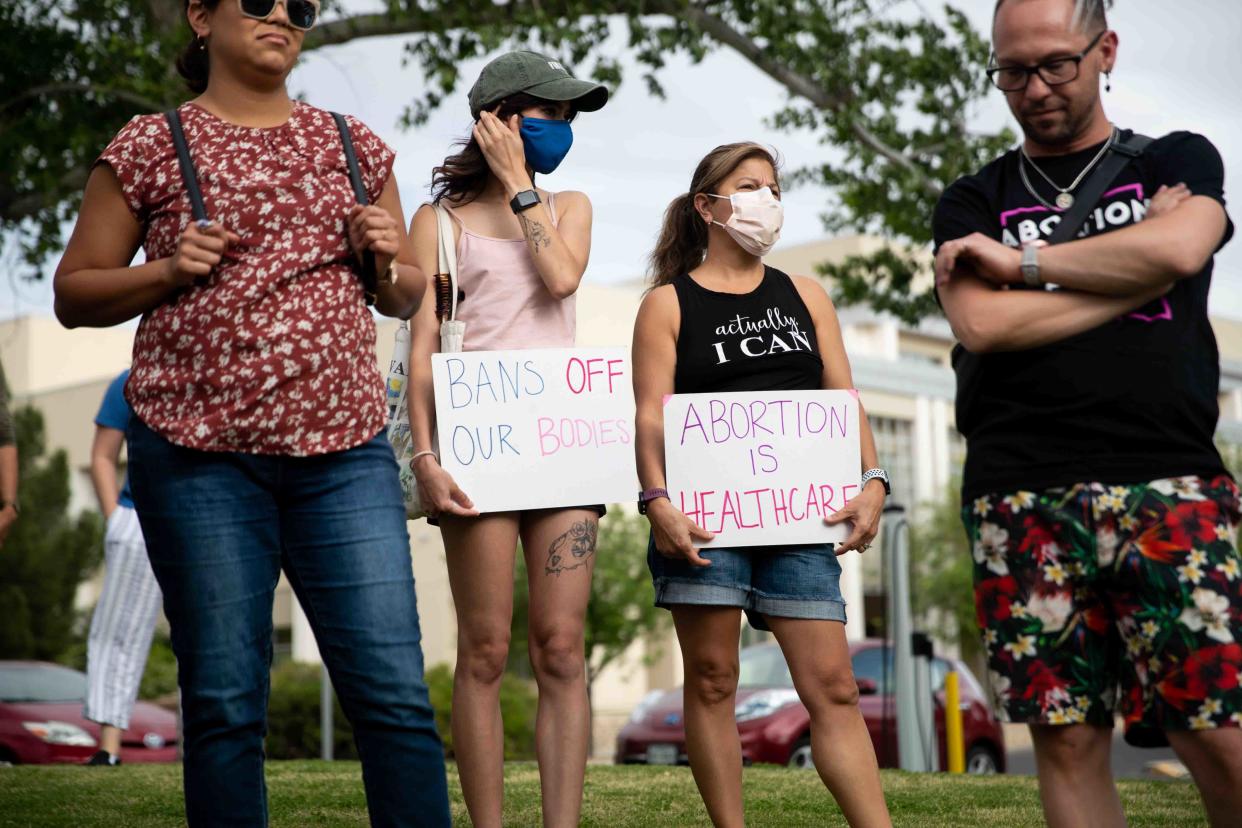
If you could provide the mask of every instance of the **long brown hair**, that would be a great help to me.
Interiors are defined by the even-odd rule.
[[[716,147],[699,162],[691,179],[689,190],[672,201],[666,210],[657,243],[649,259],[650,290],[669,283],[678,275],[689,272],[702,264],[708,245],[708,227],[696,211],[694,205],[695,196],[700,193],[711,193],[747,159],[760,158],[771,164],[779,186],[780,161],[774,151],[755,142],[740,142]]]
[[[472,133],[469,137],[456,143],[462,150],[445,158],[441,165],[433,168],[431,188],[433,202],[437,204],[446,199],[452,204],[459,205],[472,201],[482,193],[486,186],[491,170],[482,151]],[[516,93],[506,97],[500,104],[497,115],[503,122],[527,109],[550,103],[547,99],[540,98],[524,93]],[[572,121],[577,114],[571,110],[567,119]]]

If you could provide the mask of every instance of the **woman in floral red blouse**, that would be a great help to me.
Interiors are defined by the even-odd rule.
[[[304,607],[356,737],[373,825],[448,825],[443,755],[427,696],[404,513],[393,454],[384,437],[384,388],[375,360],[375,328],[358,274],[362,253],[373,254],[380,281],[375,304],[385,314],[410,317],[420,303],[427,281],[410,254],[388,146],[358,120],[347,122],[371,206],[356,207],[340,136],[331,114],[290,99],[284,84],[319,9],[318,0],[186,0],[194,39],[177,65],[198,97],[178,108],[211,223],[193,223],[168,122],[160,114],[135,117],[112,141],[91,173],[74,233],[55,278],[56,312],[66,326],[109,326],[141,315],[126,394],[136,416],[128,442],[134,459],[133,493],[155,574],[164,593],[183,697],[186,810],[190,825],[263,824],[267,810],[262,768],[274,590],[282,568]],[[128,265],[141,245],[147,263]]]

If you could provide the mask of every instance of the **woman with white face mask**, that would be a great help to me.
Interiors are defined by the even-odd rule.
[[[693,542],[713,537],[670,503],[665,486],[663,400],[668,394],[740,391],[847,389],[854,387],[833,304],[816,278],[788,276],[761,261],[778,239],[783,218],[776,158],[757,143],[718,146],[699,163],[688,191],[670,203],[651,263],[652,286],[637,316],[633,347],[638,471],[643,488],[639,503],[653,527],[648,556],[658,605],[671,610],[683,656],[686,753],[709,815],[716,826],[743,826],[742,753],[735,717],[741,611],[754,628],[773,632],[786,657],[797,692],[810,713],[813,763],[852,826],[889,826],[872,742],[857,706],[858,693],[844,631],[845,607],[839,587],[839,554],[865,550],[875,536],[888,487],[865,415],[861,419],[862,470],[872,472],[859,494],[827,522],[852,524],[851,536],[842,544],[696,549]]]

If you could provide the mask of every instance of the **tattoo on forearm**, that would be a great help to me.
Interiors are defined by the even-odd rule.
[[[551,238],[543,226],[541,222],[530,219],[523,215],[519,215],[524,234],[533,247],[536,254],[542,248],[550,247],[551,243]]]
[[[598,528],[597,522],[592,520],[574,522],[568,531],[558,537],[550,544],[545,569],[546,575],[559,574],[581,568],[586,566],[595,552]]]

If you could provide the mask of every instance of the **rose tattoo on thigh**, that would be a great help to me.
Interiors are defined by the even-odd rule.
[[[545,566],[545,574],[559,574],[584,567],[595,552],[598,529],[598,523],[589,519],[573,523],[567,531],[553,540],[549,547],[547,560]]]

